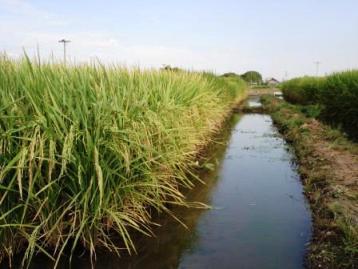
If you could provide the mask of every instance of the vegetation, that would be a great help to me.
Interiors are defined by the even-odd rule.
[[[263,82],[262,76],[259,72],[255,71],[248,71],[241,75],[241,77],[242,79],[251,84],[262,84]]]
[[[258,90],[272,89],[274,86],[267,84],[269,83],[264,82],[261,84],[257,85],[253,85],[251,88],[251,89]]]
[[[306,77],[292,79],[284,82],[281,85],[282,90],[285,100],[295,104],[300,104],[304,105],[311,104],[316,104],[319,100],[319,98],[325,79],[316,77],[310,77],[306,76]]]
[[[358,205],[358,190],[354,184],[358,174],[358,145],[348,139],[339,131],[321,123],[312,117],[315,113],[314,107],[292,105],[273,97],[265,96],[262,101],[265,109],[270,112],[274,121],[287,140],[293,144],[300,164],[299,171],[302,176],[305,187],[305,192],[310,201],[314,223],[314,231],[309,253],[308,262],[308,268],[325,268],[329,269],[342,268],[354,268],[358,263],[358,219],[357,215]]]
[[[266,82],[265,84],[263,81],[261,74],[255,71],[249,71],[241,75],[237,74],[233,72],[230,72],[222,74],[222,77],[231,78],[240,78],[247,82],[247,83],[255,85],[255,88],[269,88],[269,87]]]
[[[167,204],[186,204],[179,188],[183,186],[190,187],[193,183],[189,175],[191,170],[196,164],[196,153],[208,143],[212,134],[216,132],[234,105],[245,97],[245,82],[236,78],[228,79],[205,73],[130,70],[114,66],[110,68],[98,65],[70,66],[33,63],[27,57],[21,61],[13,61],[4,56],[0,60],[0,256],[10,256],[25,248],[23,263],[28,262],[35,253],[42,252],[58,263],[60,256],[66,249],[72,254],[76,247],[82,245],[94,254],[96,247],[103,247],[118,253],[121,247],[133,252],[136,248],[130,233],[134,230],[150,235],[150,211],[168,212]],[[113,242],[115,236],[122,238],[123,246]]]
[[[233,72],[228,72],[230,73],[225,73],[221,76],[226,77],[233,77],[240,78],[240,75]]]
[[[305,105],[310,104],[316,104],[322,110],[318,113],[318,117],[332,124],[337,127],[341,127],[345,131],[354,139],[358,139],[358,70],[357,70],[338,73],[335,73],[324,78],[320,78],[306,77],[293,79],[285,82],[281,85],[285,99],[292,103]]]
[[[341,127],[354,138],[358,141],[358,70],[353,71],[349,71],[335,74],[328,76],[323,86],[323,92],[320,99],[320,103],[322,104],[322,111],[321,115],[323,119],[329,122]]]
[[[169,65],[163,65],[163,66],[161,69],[163,70],[176,72],[183,71],[185,71],[177,67],[173,67]]]

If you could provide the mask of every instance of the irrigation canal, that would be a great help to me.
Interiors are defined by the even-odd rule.
[[[203,173],[202,177],[206,184],[198,186],[186,194],[190,201],[199,201],[211,205],[213,209],[174,208],[174,213],[188,226],[186,228],[169,216],[158,219],[161,226],[155,228],[156,237],[139,239],[137,256],[119,258],[110,254],[98,254],[95,268],[143,268],[148,269],[191,268],[239,268],[247,269],[252,268],[295,269],[304,268],[304,258],[311,233],[311,215],[303,193],[303,188],[296,170],[294,155],[274,126],[270,116],[261,114],[235,114],[222,139],[224,143],[212,149],[213,155],[208,166],[211,170]],[[91,268],[89,261],[84,257],[74,259],[72,268]],[[35,259],[32,268],[49,267],[40,259]],[[252,106],[260,105],[257,99],[252,99],[247,102]],[[63,268],[67,267],[67,263],[63,263]]]

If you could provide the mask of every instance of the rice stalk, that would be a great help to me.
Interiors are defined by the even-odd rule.
[[[42,252],[53,259],[56,266],[65,250],[69,248],[72,255],[77,246],[86,247],[95,258],[95,248],[103,247],[118,253],[124,248],[131,253],[135,253],[135,242],[130,234],[134,230],[150,236],[151,211],[168,212],[167,204],[172,203],[189,206],[180,191],[181,186],[190,187],[194,184],[191,170],[195,165],[197,152],[208,143],[234,105],[245,97],[245,83],[239,79],[233,80],[205,73],[128,69],[116,66],[106,67],[99,65],[66,66],[58,64],[34,63],[27,57],[19,61],[14,61],[2,55],[0,61],[0,257],[11,256],[20,251],[25,251],[23,265],[27,265],[35,254]],[[113,235],[124,243],[119,246]]]

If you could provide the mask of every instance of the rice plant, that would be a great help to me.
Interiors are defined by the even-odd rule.
[[[358,140],[358,70],[353,70],[336,73],[334,73],[322,78],[312,77],[308,77],[296,78],[285,82],[281,85],[285,99],[292,103],[304,105],[314,104],[319,106],[320,113],[318,117],[331,124],[335,127],[339,127],[347,133],[355,140]]]
[[[60,64],[34,63],[27,57],[17,62],[3,55],[0,59],[0,257],[10,257],[19,251],[24,251],[23,265],[27,264],[36,253],[41,252],[54,260],[56,266],[65,250],[71,253],[79,246],[84,247],[94,254],[96,248],[101,247],[120,253],[122,248],[131,253],[135,252],[135,244],[130,233],[136,230],[150,236],[151,211],[167,212],[169,203],[185,204],[185,199],[180,191],[181,186],[191,187],[194,183],[188,175],[195,163],[198,150],[208,143],[212,134],[216,132],[234,104],[245,97],[245,84],[241,80],[220,78],[212,74],[204,73],[127,69],[115,66],[107,67],[100,65],[65,66]],[[114,237],[120,237],[123,244],[119,245],[114,242]]]
[[[321,117],[328,122],[340,127],[344,130],[354,139],[358,142],[358,70],[353,70],[333,74],[327,77],[326,81],[323,86],[322,94],[320,100],[323,108],[322,110]]]
[[[320,95],[320,92],[325,81],[325,78],[311,77],[306,76],[304,77],[296,78],[283,82],[280,87],[281,87],[285,100],[295,104],[303,104],[301,105],[315,104],[317,103]]]

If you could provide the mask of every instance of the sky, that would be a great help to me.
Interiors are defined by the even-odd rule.
[[[347,69],[358,68],[358,0],[250,0],[149,0],[145,1],[135,0],[101,0],[60,0],[0,0],[0,51],[14,57],[22,57],[24,49],[31,57],[39,50],[42,59],[52,58],[60,60],[63,54],[63,46],[57,41],[63,38],[71,40],[67,50],[70,61],[78,63],[97,59],[106,64],[116,64],[146,68],[158,68],[165,64],[192,70],[206,70],[218,73],[233,72],[240,74],[250,70],[258,70],[265,78],[274,77],[280,80],[305,75],[316,75],[315,61],[320,61],[319,75]]]

